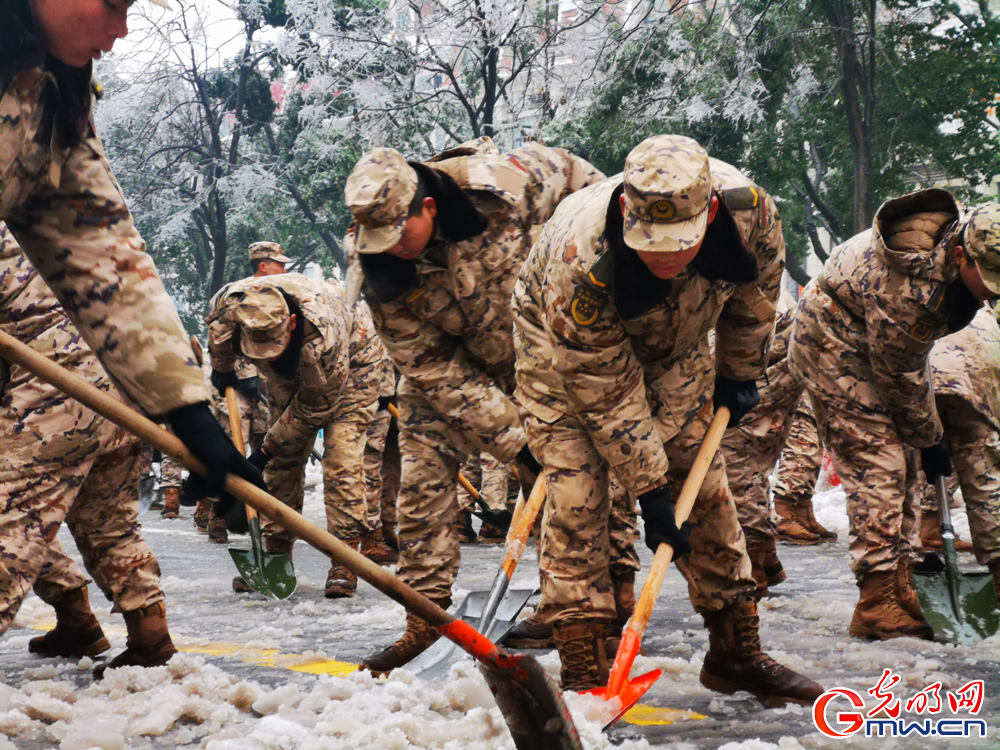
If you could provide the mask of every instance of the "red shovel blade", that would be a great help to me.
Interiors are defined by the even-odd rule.
[[[622,686],[617,695],[621,701],[621,707],[614,717],[603,727],[601,731],[606,731],[626,714],[655,683],[662,675],[662,670],[656,669],[632,680],[627,680]],[[586,692],[588,694],[595,695],[609,700],[616,696],[607,696],[607,688],[596,688]]]

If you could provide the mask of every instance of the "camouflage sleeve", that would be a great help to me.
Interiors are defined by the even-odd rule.
[[[211,399],[209,389],[197,364],[186,333],[140,237],[96,135],[92,133],[64,161],[58,188],[43,188],[7,216],[7,224],[40,275],[44,278],[85,340],[128,397],[149,415],[158,416],[182,406]]]
[[[230,309],[223,300],[213,299],[213,309],[206,319],[209,335],[208,341],[209,355],[212,370],[225,373],[232,372],[236,365],[236,355],[232,346],[232,338],[236,325]]]
[[[780,293],[780,282],[785,263],[785,248],[780,217],[773,201],[767,196],[768,211],[764,224],[751,234],[750,248],[758,258],[759,276],[756,282],[740,285],[726,303],[716,325],[716,362],[718,375],[737,381],[758,380],[764,375],[768,362],[768,348],[777,318],[776,304]]]
[[[301,451],[304,441],[328,424],[339,408],[349,370],[349,326],[335,326],[340,335],[337,341],[330,341],[327,337],[317,338],[305,344],[300,356],[298,374],[300,386],[286,408],[269,429],[264,440],[264,449],[268,454],[280,456],[292,456]]]
[[[943,427],[936,409],[928,362],[933,343],[930,333],[938,328],[940,322],[935,315],[914,300],[897,295],[889,296],[870,295],[867,299],[866,311],[867,337],[874,384],[895,424],[903,442],[919,449],[937,444],[944,437]]]
[[[598,451],[629,490],[637,494],[663,484],[668,465],[667,456],[657,433],[647,399],[643,369],[633,352],[629,338],[606,293],[576,277],[568,264],[552,261],[547,269],[546,280],[550,303],[545,307],[543,324],[554,343],[553,368],[561,377],[568,402],[585,427]]]
[[[544,224],[552,215],[559,203],[568,195],[605,179],[605,175],[585,160],[563,149],[551,148],[535,143],[531,143],[507,153],[506,157],[515,163],[530,176],[528,225],[532,226]]]
[[[527,441],[520,423],[517,407],[491,377],[484,372],[469,356],[460,339],[421,319],[403,304],[381,304],[373,299],[368,300],[380,336],[397,368],[430,403],[442,415],[474,445],[505,463],[511,462]]]

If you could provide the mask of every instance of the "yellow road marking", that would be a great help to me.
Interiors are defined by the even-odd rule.
[[[655,725],[667,725],[682,720],[705,719],[705,716],[689,710],[660,707],[643,704],[637,704],[624,715],[623,720],[631,724],[644,726]]]

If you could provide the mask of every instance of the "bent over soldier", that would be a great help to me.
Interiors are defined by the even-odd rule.
[[[425,164],[407,161],[394,149],[378,148],[360,159],[348,180],[344,193],[356,223],[346,241],[354,251],[351,274],[363,274],[366,296],[379,334],[402,377],[398,390],[402,476],[398,501],[399,577],[446,609],[461,557],[454,526],[459,510],[456,490],[459,467],[474,450],[488,453],[504,464],[518,460],[522,481],[530,488],[538,466],[527,447],[512,395],[514,360],[510,294],[518,270],[531,245],[533,228],[545,222],[561,199],[603,176],[587,162],[563,150],[531,144],[502,155],[487,137],[440,155]],[[434,642],[440,634],[415,615],[407,615],[407,630],[400,640],[360,666],[383,674],[410,661]]]
[[[89,117],[96,90],[90,85],[93,49],[107,49],[126,32],[127,3],[94,4],[88,0],[11,0],[0,4],[0,162],[3,166],[0,215],[41,278],[49,285],[63,309],[124,395],[150,415],[164,418],[187,447],[209,470],[209,482],[214,494],[221,493],[228,471],[263,486],[260,474],[235,449],[210,411],[208,387],[195,361],[188,338],[139,235]],[[85,10],[91,22],[84,27],[64,22]]]
[[[803,379],[812,394],[820,435],[847,494],[851,565],[861,592],[848,632],[855,637],[885,639],[906,636],[931,639],[934,633],[923,617],[910,579],[917,531],[913,495],[917,448],[928,481],[953,473],[951,459],[928,370],[928,357],[935,340],[967,327],[984,300],[1000,295],[1000,205],[980,205],[965,218],[955,198],[945,190],[931,189],[891,200],[878,209],[872,227],[833,249],[823,271],[806,288],[798,305],[789,348],[791,371]]]
[[[662,135],[645,140],[628,155],[624,172],[568,198],[545,227],[523,267],[513,293],[517,349],[517,392],[531,449],[545,467],[548,489],[541,534],[541,620],[553,623],[564,689],[583,690],[607,684],[605,638],[616,611],[608,569],[611,470],[640,503],[649,548],[668,542],[679,555],[677,566],[688,582],[691,600],[709,628],[710,646],[701,674],[702,684],[722,692],[749,691],[767,704],[810,703],[823,692],[821,686],[777,663],[761,651],[751,566],[720,452],[715,454],[688,521],[678,530],[671,498],[679,491],[711,422],[713,405],[730,407],[732,428],[758,399],[755,381],[763,375],[784,258],[784,245],[778,211],[766,192],[728,164],[713,159],[691,138]],[[716,329],[715,361],[710,354],[709,332]]]
[[[7,630],[30,588],[56,610],[56,628],[29,642],[29,651],[45,656],[75,657],[96,656],[111,647],[89,605],[88,579],[64,550],[56,534],[65,518],[87,568],[109,600],[123,613],[128,632],[127,650],[96,670],[99,677],[108,666],[154,666],[166,663],[176,651],[168,633],[157,560],[141,534],[138,519],[138,478],[141,443],[103,418],[15,364],[0,364],[0,455],[0,635]],[[0,328],[103,391],[114,393],[110,380],[6,229],[0,224]]]

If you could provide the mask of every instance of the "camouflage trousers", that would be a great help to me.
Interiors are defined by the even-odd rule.
[[[781,454],[777,472],[777,482],[774,489],[774,504],[783,503],[793,507],[811,504],[822,462],[823,453],[817,429],[815,414],[810,395],[799,400],[783,450]]]
[[[0,477],[0,550],[0,635],[9,627],[30,588],[50,605],[67,592],[80,588],[89,582],[72,558],[68,557],[56,535],[65,519],[88,571],[107,598],[114,602],[116,611],[135,611],[164,599],[159,585],[160,569],[157,561],[142,535],[138,520],[138,498],[137,489],[141,443],[119,432],[107,448],[98,447],[71,465],[38,467],[17,476]],[[0,446],[6,448],[8,440],[2,439]]]
[[[847,495],[847,513],[851,529],[849,546],[852,570],[859,577],[869,572],[894,571],[901,558],[913,558],[920,545],[913,493],[917,474],[916,451],[902,443],[892,418],[874,387],[871,366],[866,355],[825,332],[818,320],[800,315],[796,320],[789,352],[793,372],[798,368],[810,392],[820,436]]]
[[[935,399],[938,411],[944,425],[946,440],[952,456],[955,472],[949,480],[949,484],[956,479],[966,506],[974,551],[978,563],[985,566],[1000,559],[1000,431],[967,400],[957,395],[939,394]],[[936,513],[938,506],[936,493],[921,473],[917,488],[921,509]]]
[[[729,485],[737,508],[739,520],[745,534],[758,540],[774,539],[775,531],[769,499],[769,477],[788,437],[797,403],[801,401],[804,387],[799,380],[791,376],[784,360],[768,369],[769,383],[760,389],[761,403],[745,416],[738,427],[725,432],[722,445]]]
[[[161,473],[160,486],[163,488],[173,488],[180,489],[182,481],[182,469],[181,465],[169,456],[164,455],[161,464]]]
[[[553,623],[584,619],[613,620],[615,613],[610,565],[612,500],[609,468],[595,448],[585,428],[577,419],[566,415],[550,425],[529,414],[524,415],[530,449],[545,468],[549,488],[543,515],[540,560],[542,598],[538,612],[543,621]],[[691,514],[693,552],[676,563],[688,582],[690,599],[699,613],[725,608],[753,589],[751,567],[733,499],[729,490],[723,454],[716,453]],[[676,435],[664,444],[670,464],[667,479],[674,497],[678,496],[713,416],[708,404]]]
[[[373,531],[379,528],[382,522],[383,510],[383,455],[385,451],[386,441],[392,422],[392,417],[386,409],[376,412],[366,432],[364,455],[365,492],[366,500],[368,529]]]
[[[365,434],[378,406],[374,402],[367,407],[347,409],[323,428],[324,451],[323,456],[324,497],[328,531],[342,541],[348,542],[357,541],[367,530],[367,510],[364,465]],[[270,459],[265,470],[265,480],[271,494],[297,512],[301,512],[303,504],[305,471],[316,437],[315,432],[305,440],[298,453],[291,456],[276,456]],[[296,537],[269,518],[263,525],[263,533],[266,539],[284,545],[290,545]]]
[[[510,472],[508,467],[489,454],[483,454],[479,451],[474,451],[461,468],[461,472],[480,493],[481,497],[492,510],[508,509],[512,511],[517,499],[516,489],[512,499],[509,493],[509,485]],[[464,510],[471,510],[477,507],[471,495],[462,488],[459,492],[460,507]]]

